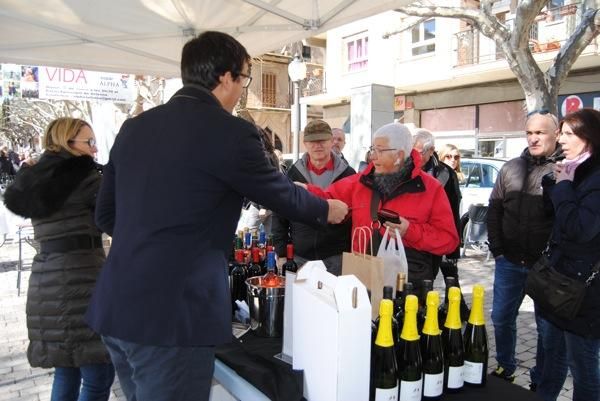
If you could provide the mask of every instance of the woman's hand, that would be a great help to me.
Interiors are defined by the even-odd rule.
[[[574,174],[568,174],[566,171],[566,166],[564,166],[562,162],[557,162],[554,167],[554,174],[556,182],[557,183],[561,181],[566,180],[572,181],[573,180],[573,176]],[[573,173],[574,173],[574,169],[573,168]]]
[[[400,223],[396,223],[386,222],[385,221],[384,226],[390,228],[390,229],[389,233],[391,238],[395,238],[395,230],[397,229],[399,232],[401,237],[405,237],[404,236],[410,224],[410,222],[406,219],[400,216],[399,217]]]

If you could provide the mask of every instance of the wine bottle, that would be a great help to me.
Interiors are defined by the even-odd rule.
[[[413,295],[407,295],[404,308],[405,312],[404,322],[398,345],[398,351],[396,356],[398,364],[398,374],[400,381],[399,401],[420,401],[422,393],[422,362],[420,350],[420,345],[416,319],[418,307],[418,298]]]
[[[398,273],[396,281],[396,292],[394,302],[394,318],[397,320],[398,325],[402,325],[403,323],[402,321],[398,321],[397,317],[403,308],[404,296],[404,287],[406,276],[404,273]]]
[[[236,311],[236,307],[235,300],[245,301],[247,297],[247,291],[245,282],[247,273],[246,272],[246,267],[244,263],[244,255],[243,250],[236,250],[235,254],[236,264],[232,269],[231,278],[231,290],[232,312]]]
[[[483,307],[484,307],[484,288],[480,285],[473,285],[473,299],[471,311],[464,335],[465,343],[465,357],[464,378],[465,384],[470,386],[483,387],[486,383],[488,360],[488,344]]]
[[[379,324],[376,339],[372,348],[371,361],[370,396],[370,401],[380,401],[397,400],[398,394],[398,375],[392,333],[392,320],[393,304],[391,300],[383,299],[380,304],[379,313]]]
[[[267,252],[267,273],[261,277],[261,284],[265,287],[274,287],[279,286],[280,282],[279,278],[276,273],[275,252]]]
[[[438,322],[439,293],[436,291],[429,291],[426,297],[426,315],[422,333],[420,340],[423,369],[423,400],[440,400],[443,392],[444,374],[444,361],[442,340]]]
[[[283,264],[282,269],[282,275],[286,275],[286,271],[297,272],[298,268],[297,264],[294,260],[294,248],[293,244],[287,244],[286,249],[286,262]]]
[[[458,392],[463,388],[464,382],[464,349],[462,333],[461,334],[460,305],[461,294],[459,287],[451,287],[448,291],[449,304],[448,313],[444,326],[442,337],[444,349],[444,390],[450,392]]]
[[[260,276],[263,274],[262,271],[262,267],[260,263],[260,249],[256,247],[251,249],[252,257],[252,264],[250,264],[247,270],[247,277],[251,277]]]
[[[440,305],[438,318],[442,325],[446,320],[448,309],[449,301],[448,296],[448,292],[449,288],[453,287],[457,287],[457,282],[456,278],[452,276],[447,276],[449,277],[445,277],[445,296],[444,303]]]
[[[266,232],[265,227],[263,223],[260,223],[258,229],[258,244],[259,248],[264,248],[266,245]]]
[[[421,332],[425,321],[426,311],[427,306],[426,303],[427,294],[433,290],[433,280],[423,280],[420,294],[419,295],[419,306],[417,314],[417,327],[419,332]]]
[[[399,308],[396,312],[394,316],[399,325],[399,327],[403,327],[404,317],[404,306],[405,300],[408,295],[413,295],[414,287],[413,289],[413,284],[410,282],[405,282],[403,288],[402,303],[400,303]]]

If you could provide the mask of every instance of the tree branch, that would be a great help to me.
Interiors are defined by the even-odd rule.
[[[511,40],[512,40],[512,48],[521,50],[528,49],[529,45],[529,31],[536,17],[540,14],[541,10],[548,2],[548,0],[520,0],[515,12],[514,27]]]
[[[600,12],[596,9],[589,9],[582,18],[582,20],[568,40],[563,44],[555,58],[552,66],[546,73],[546,81],[550,92],[552,96],[557,96],[560,84],[567,75],[573,65],[579,56],[593,39],[600,33]]]

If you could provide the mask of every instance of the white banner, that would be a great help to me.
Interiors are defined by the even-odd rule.
[[[135,101],[137,93],[135,86],[135,82],[134,75],[126,74],[108,73],[65,68],[45,67],[40,66],[38,71],[39,77],[39,98],[43,99],[66,100],[87,100],[106,101],[130,103]]]

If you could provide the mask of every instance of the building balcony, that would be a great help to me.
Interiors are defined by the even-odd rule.
[[[530,29],[530,48],[534,54],[557,51],[571,35],[581,20],[584,10],[581,2],[543,10],[536,19]],[[501,51],[492,40],[486,37],[477,29],[468,29],[455,34],[454,39],[456,46],[456,54],[455,67],[493,62],[504,58]],[[508,27],[513,25],[514,19],[508,18],[505,23]]]

